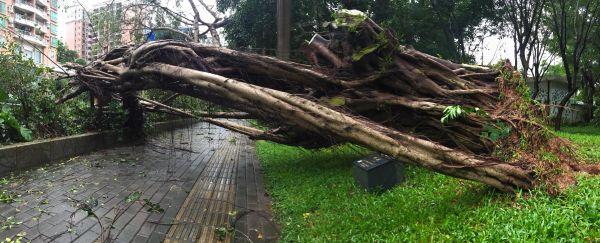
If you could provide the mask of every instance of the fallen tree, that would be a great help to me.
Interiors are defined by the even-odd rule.
[[[355,143],[446,175],[482,182],[504,191],[527,189],[544,184],[553,193],[575,182],[573,173],[584,168],[568,143],[546,129],[540,107],[528,98],[528,90],[518,72],[514,72],[510,63],[493,68],[453,63],[401,45],[392,33],[380,27],[360,13],[341,12],[326,35],[317,35],[303,47],[312,65],[280,60],[276,58],[187,42],[159,41],[115,49],[99,60],[87,66],[71,65],[77,74],[70,83],[70,89],[57,103],[63,102],[85,92],[90,92],[101,101],[120,99],[129,112],[128,127],[141,127],[144,111],[157,111],[198,118],[252,137],[311,148],[326,147],[348,142]],[[198,98],[237,111],[218,114],[200,113],[196,114],[137,96],[137,90],[160,89]],[[266,131],[216,119],[215,117],[255,118],[273,128]]]

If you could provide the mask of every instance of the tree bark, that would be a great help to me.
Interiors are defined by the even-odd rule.
[[[563,113],[564,113],[564,109],[566,108],[567,104],[573,95],[576,93],[577,89],[572,89],[563,97],[558,105],[557,111],[557,115],[554,122],[554,127],[556,131],[560,131],[561,129]]]
[[[584,115],[584,121],[585,123],[589,123],[593,119],[594,107],[595,84],[596,83],[592,73],[588,70],[584,70],[583,72],[584,90],[584,102],[585,106]]]
[[[194,13],[193,30],[193,41],[195,42],[199,42],[200,33],[199,29],[200,23],[200,14],[194,2],[194,0],[188,0],[189,3]]]
[[[187,112],[147,99],[146,109],[184,115],[222,126],[258,139],[263,139],[310,148],[320,148],[351,142],[446,175],[482,182],[504,191],[532,188],[542,181],[546,182],[559,176],[542,172],[560,167],[565,176],[571,176],[571,164],[579,162],[571,153],[558,147],[570,147],[566,143],[550,134],[542,124],[541,108],[527,100],[519,89],[523,81],[509,62],[499,70],[484,67],[454,63],[429,55],[399,44],[393,35],[367,18],[355,24],[358,31],[345,27],[332,30],[328,41],[311,47],[319,65],[314,66],[282,60],[271,57],[193,43],[170,41],[149,42],[140,46],[115,50],[111,58],[95,62],[93,66],[73,66],[82,82],[72,82],[91,92],[124,93],[150,89],[161,89],[198,98],[234,111],[241,117],[251,117],[262,121],[271,129],[264,131],[228,123],[209,117],[217,113]],[[561,162],[553,163],[542,160],[541,153],[555,153]],[[447,118],[453,110],[456,116]]]

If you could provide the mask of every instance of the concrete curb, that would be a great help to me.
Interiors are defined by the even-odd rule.
[[[3,176],[11,172],[25,169],[69,158],[99,150],[120,146],[125,144],[121,138],[120,131],[114,131],[93,132],[76,135],[15,144],[0,147],[0,176]],[[153,134],[189,126],[196,122],[190,119],[179,120],[157,123],[151,128],[146,130],[149,134]]]

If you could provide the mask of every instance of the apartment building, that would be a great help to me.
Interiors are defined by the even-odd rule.
[[[57,35],[58,7],[58,0],[0,0],[0,41],[5,42],[15,42],[19,43],[23,55],[32,59],[36,64],[40,64],[48,66],[53,66],[57,58],[57,52],[56,48],[58,43]]]
[[[68,49],[76,51],[78,53],[78,57],[87,61],[92,61],[92,46],[96,41],[91,22],[84,9],[78,4],[67,6],[65,6],[65,30],[63,38]]]
[[[134,1],[118,0],[106,0],[96,3],[87,9],[83,9],[82,5],[76,4],[65,7],[66,22],[64,36],[63,38],[68,49],[77,51],[80,58],[91,61],[95,55],[105,53],[113,48],[123,44],[132,42],[132,33],[131,29],[125,20],[127,16],[132,16],[136,13],[124,10],[125,5],[132,3]]]

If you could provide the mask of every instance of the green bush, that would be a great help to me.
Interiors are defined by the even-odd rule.
[[[10,113],[21,126],[25,127],[18,132],[21,136],[15,136],[15,132],[3,131],[2,143],[8,143],[37,138],[44,138],[79,133],[90,128],[92,115],[84,98],[79,98],[62,105],[56,105],[55,101],[60,95],[60,89],[66,85],[66,81],[61,81],[51,78],[51,69],[44,67],[36,66],[32,59],[23,57],[20,53],[20,46],[13,44],[0,46],[1,51],[0,56],[0,89],[7,95],[1,100],[4,113]]]
[[[4,144],[34,139],[71,135],[93,130],[118,129],[122,127],[126,118],[126,112],[119,101],[111,101],[104,109],[104,114],[100,116],[91,108],[89,94],[83,94],[60,105],[55,105],[55,100],[62,95],[61,90],[67,87],[67,80],[54,78],[51,69],[38,66],[32,60],[21,55],[19,46],[15,44],[8,44],[0,47],[0,109],[0,143]],[[221,110],[215,107],[210,107],[207,103],[188,96],[179,96],[168,104],[181,109],[190,111]],[[140,91],[141,96],[162,102],[174,93],[160,90]],[[148,113],[145,120],[149,123],[168,120],[176,117],[158,113]]]
[[[0,89],[0,103],[2,103],[0,114],[0,137],[1,141],[18,140],[31,140],[32,131],[21,125],[18,121],[14,116],[9,106],[5,104],[6,99],[8,98],[8,94],[2,89]]]

